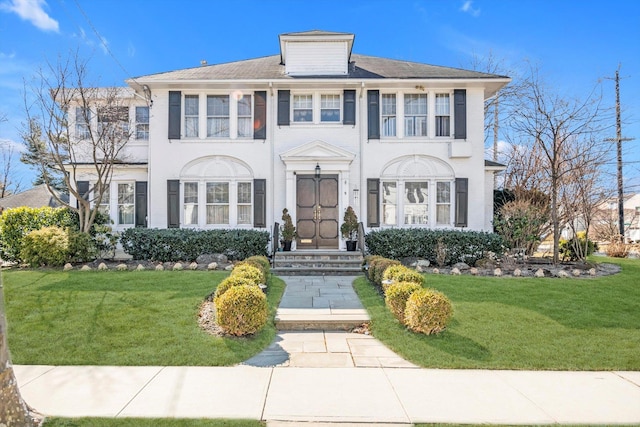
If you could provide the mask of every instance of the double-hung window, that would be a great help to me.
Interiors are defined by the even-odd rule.
[[[185,182],[183,190],[184,210],[184,225],[198,225],[198,182]]]
[[[229,182],[206,182],[206,224],[229,224]]]
[[[321,95],[320,116],[321,122],[340,122],[340,95],[326,94],[328,95]]]
[[[404,203],[404,223],[407,225],[421,225],[428,224],[429,217],[428,212],[429,208],[428,201],[428,182],[405,182]]]
[[[396,94],[382,94],[381,103],[382,131],[382,136],[389,137],[396,136]]]
[[[90,133],[89,129],[91,118],[91,113],[89,109],[81,107],[76,107],[75,121],[76,125],[76,137],[79,139],[87,139],[90,137]]]
[[[140,107],[135,107],[136,133],[135,140],[149,140],[149,107]]]
[[[248,138],[253,136],[252,104],[252,99],[251,95],[244,95],[238,99],[237,104],[237,134],[239,138]]]
[[[185,137],[199,137],[199,95],[185,95],[184,104],[185,102]]]
[[[309,123],[313,122],[313,95],[309,94],[302,94],[298,95],[293,95],[293,122],[302,122],[300,123],[309,122]]]
[[[237,185],[237,225],[247,225],[252,224],[252,186],[251,182],[239,182]]]
[[[436,225],[451,225],[451,182],[437,182],[436,187]]]
[[[397,225],[397,182],[382,182],[383,190],[382,201],[383,223],[386,225]]]
[[[404,99],[404,110],[405,132],[405,136],[427,136],[427,94],[405,94]]]
[[[207,137],[229,137],[230,133],[229,123],[229,96],[225,95],[207,95]]]
[[[102,193],[102,197],[97,207],[99,212],[100,212],[105,215],[109,216],[110,214],[110,186],[108,185],[103,184],[104,188]],[[97,188],[96,186],[96,190],[100,190]]]
[[[119,140],[128,139],[129,135],[129,107],[112,106],[110,107],[103,107],[98,110],[98,133],[100,137],[112,140],[117,139]]]
[[[450,98],[449,94],[436,94],[435,101],[435,124],[436,136],[450,136]]]
[[[134,187],[134,183],[118,183],[118,224],[123,225],[130,225],[134,224],[134,201],[135,203]]]

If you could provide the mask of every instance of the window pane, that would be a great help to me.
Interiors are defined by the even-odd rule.
[[[134,203],[134,187],[133,183],[118,183],[118,203],[121,204],[130,203]]]
[[[207,118],[207,137],[229,137],[229,118],[213,117],[215,118]]]
[[[238,203],[251,203],[252,199],[251,183],[238,183]]]
[[[437,203],[450,203],[450,183],[446,182],[438,182],[437,185]]]
[[[252,112],[251,107],[251,95],[243,95],[238,101],[238,115],[241,116],[251,116]]]
[[[313,122],[313,99],[312,95],[294,95],[293,100],[293,122]]]
[[[427,98],[426,94],[406,94],[404,99],[405,109],[405,136],[427,136]]]
[[[184,220],[186,225],[197,225],[198,223],[198,208],[197,204],[190,204],[184,206]]]
[[[428,224],[428,182],[405,182],[404,207],[404,224]]]
[[[136,117],[136,139],[141,140],[149,140],[149,107],[136,107],[135,113]]]
[[[229,206],[223,205],[207,205],[207,224],[229,224]]]
[[[382,136],[396,136],[396,94],[382,94]]]
[[[199,96],[197,95],[185,95],[185,115],[195,115],[197,116],[199,112]]]
[[[396,94],[382,94],[382,115],[396,115]]]
[[[199,134],[199,99],[198,95],[185,95],[185,137],[197,137]]]
[[[184,203],[197,203],[198,201],[198,183],[194,182],[188,182],[184,184]]]
[[[118,183],[118,224],[134,224],[134,183]]]
[[[252,222],[251,214],[252,208],[250,205],[239,205],[237,208],[238,212],[238,216],[237,221],[238,224],[251,224]]]
[[[206,192],[207,203],[229,203],[229,183],[222,183],[208,182],[206,185]]]
[[[449,94],[436,94],[436,110],[435,114],[438,115],[449,115],[450,111],[450,109]]]
[[[397,187],[395,182],[383,182],[383,198],[382,196],[383,204],[383,220],[385,225],[395,225],[397,222],[396,206],[397,202]]]
[[[439,225],[450,225],[451,221],[451,204],[450,206],[451,198],[451,184],[448,182],[437,182],[436,199],[436,223]]]
[[[427,98],[426,94],[406,94],[405,97],[405,114],[418,115],[426,115],[427,111]]]

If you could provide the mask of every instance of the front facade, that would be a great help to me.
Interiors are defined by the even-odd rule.
[[[501,167],[484,161],[484,101],[509,82],[509,78],[489,74],[353,54],[353,34],[313,31],[280,35],[280,55],[138,77],[127,82],[132,93],[129,116],[135,129],[109,187],[109,194],[100,208],[111,215],[118,229],[129,227],[264,228],[270,231],[287,207],[298,230],[295,246],[299,249],[343,249],[339,228],[346,207],[352,206],[367,230],[389,227],[419,227],[491,231],[493,176]],[[89,169],[77,182],[89,190],[93,181]],[[79,123],[75,128],[80,136],[87,124]]]

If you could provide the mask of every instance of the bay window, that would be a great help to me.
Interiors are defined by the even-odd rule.
[[[229,137],[230,133],[229,122],[229,96],[225,95],[207,95],[207,137]]]

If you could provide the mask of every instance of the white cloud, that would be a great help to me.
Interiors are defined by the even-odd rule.
[[[468,13],[473,16],[475,17],[479,16],[480,12],[480,10],[478,7],[477,9],[473,7],[473,1],[471,0],[465,0],[463,4],[460,9],[463,12]]]
[[[135,57],[136,51],[136,49],[132,42],[129,42],[128,45],[127,49],[127,53],[129,57]]]
[[[20,153],[26,150],[24,144],[22,144],[11,139],[4,138],[0,138],[0,151],[12,151],[15,153]]]
[[[16,13],[21,19],[28,21],[38,28],[44,31],[48,31],[59,32],[59,26],[58,22],[49,16],[43,9],[46,5],[46,0],[10,0],[10,2],[0,4],[0,9],[10,12]]]

